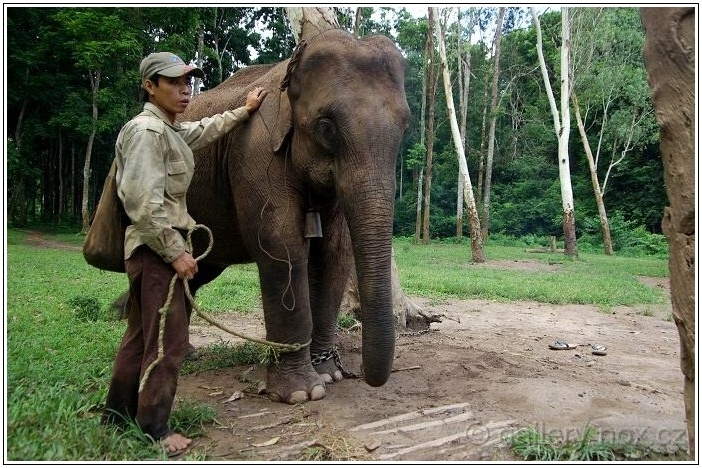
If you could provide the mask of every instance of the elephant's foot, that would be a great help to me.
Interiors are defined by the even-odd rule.
[[[336,347],[333,347],[322,352],[311,354],[311,360],[312,364],[319,375],[323,378],[326,383],[331,383],[335,381],[339,381],[346,377],[351,378],[356,376],[344,370],[341,361],[340,356]]]
[[[275,366],[269,366],[267,373],[267,380],[262,390],[266,393],[271,400],[277,402],[285,402],[291,404],[295,404],[322,399],[326,396],[325,382],[319,374],[309,365],[301,369],[290,369],[280,364]]]

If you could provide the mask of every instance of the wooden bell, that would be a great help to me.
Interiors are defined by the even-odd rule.
[[[322,232],[322,228],[320,215],[318,211],[306,211],[305,234],[305,238],[323,237]]]

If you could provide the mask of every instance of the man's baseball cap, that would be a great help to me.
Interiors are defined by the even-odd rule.
[[[140,68],[140,72],[142,84],[156,74],[163,76],[176,78],[185,75],[192,75],[200,78],[204,78],[204,72],[199,68],[188,65],[177,55],[170,52],[159,52],[150,54],[141,61]]]

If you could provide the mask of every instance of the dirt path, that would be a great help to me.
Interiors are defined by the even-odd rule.
[[[24,230],[27,235],[24,241],[28,244],[37,247],[54,249],[78,251],[82,251],[82,247],[80,246],[64,242],[56,241],[47,238],[46,235],[38,231],[28,230]]]
[[[274,403],[255,394],[253,383],[264,375],[261,368],[235,367],[181,377],[177,396],[183,400],[203,402],[218,409],[217,424],[197,440],[194,451],[204,448],[209,460],[298,460],[319,457],[360,460],[479,460],[510,459],[510,455],[501,442],[503,436],[527,426],[570,440],[579,439],[588,423],[599,428],[604,438],[618,437],[635,442],[647,442],[673,451],[686,445],[685,426],[677,329],[670,317],[670,306],[621,307],[607,314],[591,306],[558,306],[536,303],[500,303],[477,300],[434,302],[421,298],[413,298],[423,309],[446,315],[444,322],[432,325],[431,332],[417,336],[400,336],[397,341],[394,372],[385,386],[373,389],[361,380],[345,380],[329,386],[325,399],[296,406]],[[360,332],[340,333],[341,354],[347,371],[360,372]],[[235,343],[239,340],[195,318],[190,337],[196,347],[220,340]],[[246,316],[217,315],[226,324],[252,336],[264,336],[262,314]],[[551,351],[547,345],[558,339],[581,345],[572,350]],[[667,278],[643,278],[651,287],[669,288]],[[607,346],[607,356],[593,356],[589,343]],[[228,401],[237,392],[244,398]]]

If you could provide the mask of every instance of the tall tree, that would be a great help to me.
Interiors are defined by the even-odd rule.
[[[197,30],[197,37],[196,60],[196,67],[202,69],[204,61],[204,26],[200,25]],[[198,77],[194,77],[192,93],[194,97],[200,94],[202,85],[202,78]]]
[[[578,14],[578,24],[576,38],[573,42],[571,50],[574,58],[571,62],[571,74],[574,78],[573,83],[572,101],[578,129],[586,156],[590,173],[590,177],[599,217],[605,255],[610,255],[614,253],[609,222],[597,170],[597,158],[594,156],[588,140],[585,121],[582,116],[579,102],[575,88],[575,77],[581,73],[587,73],[591,65],[594,53],[595,43],[592,36],[599,25],[602,9],[583,9],[582,13]],[[584,22],[586,15],[593,20]]]
[[[590,172],[590,176],[599,216],[605,254],[610,255],[614,253],[609,222],[607,215],[602,191],[600,185],[597,170],[597,164],[588,140],[585,124],[582,118],[576,92],[573,92],[572,99],[578,129],[587,159]]]
[[[457,81],[459,85],[459,108],[460,122],[459,129],[464,153],[467,153],[468,100],[470,84],[470,79],[472,74],[471,65],[471,46],[470,41],[471,33],[478,23],[479,14],[475,8],[470,8],[466,13],[468,20],[467,25],[464,27],[461,22],[463,16],[460,8],[457,9],[458,21],[457,48],[458,52],[457,65]],[[459,240],[463,235],[463,220],[464,186],[465,182],[461,171],[459,171],[458,179],[456,225],[456,236]],[[467,33],[468,41],[464,46],[462,39],[464,30]]]
[[[7,34],[6,77],[8,90],[5,103],[7,109],[6,118],[7,151],[6,158],[6,175],[7,191],[6,196],[7,222],[23,228],[29,221],[29,198],[34,182],[42,176],[37,160],[39,151],[25,150],[24,137],[26,127],[31,132],[34,115],[46,111],[46,107],[35,106],[36,89],[45,89],[41,73],[47,48],[35,37],[39,35],[36,28],[48,14],[48,9],[40,8],[31,9],[9,8],[6,11],[6,30],[12,34]],[[36,116],[37,121],[46,121],[46,114]],[[30,133],[27,143],[38,140]],[[28,120],[30,125],[24,125]]]
[[[448,68],[446,54],[444,36],[436,8],[430,7],[430,18],[434,18],[443,79],[448,113],[462,180],[465,181],[463,188],[466,205],[471,232],[471,249],[473,261],[477,263],[485,263],[485,258],[483,247],[483,239],[481,235],[480,221],[478,215],[469,174],[461,136],[454,106],[451,79]]]
[[[82,217],[82,233],[87,232],[90,224],[89,195],[93,144],[98,130],[101,102],[101,82],[103,74],[112,71],[113,56],[132,54],[138,47],[134,37],[123,36],[115,40],[114,31],[119,30],[124,26],[120,17],[113,10],[87,9],[66,9],[59,12],[55,17],[62,26],[68,44],[73,52],[72,57],[76,68],[82,71],[89,84],[89,98],[90,118],[86,126],[87,138],[83,170],[83,187],[81,213]]]
[[[214,6],[195,9],[196,16],[193,21],[197,21],[203,33],[203,55],[208,61],[205,69],[209,87],[213,87],[223,81],[235,71],[244,66],[251,64],[249,47],[255,47],[259,41],[260,35],[254,28],[256,19],[252,8],[236,7],[230,7],[226,8]]]
[[[558,140],[558,154],[559,176],[563,214],[563,230],[565,247],[564,251],[567,256],[578,257],[577,241],[575,227],[575,219],[574,200],[571,179],[568,149],[570,130],[570,113],[569,102],[570,90],[569,67],[569,53],[570,33],[569,10],[566,6],[561,8],[561,28],[562,38],[560,57],[561,63],[560,90],[560,113],[556,104],[549,78],[543,53],[543,43],[540,22],[536,10],[532,6],[531,11],[537,35],[537,51],[543,79],[545,85],[553,119],[554,130]]]
[[[430,241],[430,222],[431,200],[432,171],[434,150],[435,118],[435,99],[436,87],[434,49],[433,43],[434,29],[433,9],[430,6],[428,15],[429,21],[429,32],[427,36],[427,47],[428,59],[427,76],[428,90],[427,94],[428,102],[427,133],[427,148],[425,165],[424,184],[423,192],[424,194],[423,213],[422,232],[422,242],[427,245]]]
[[[427,127],[426,122],[427,91],[429,78],[428,73],[428,68],[433,66],[429,60],[429,49],[430,43],[427,39],[425,42],[423,65],[422,82],[421,107],[420,116],[420,139],[421,163],[419,167],[419,171],[417,187],[416,218],[415,223],[415,242],[419,243],[423,231],[422,226],[424,173],[425,169],[427,151],[426,136]]]
[[[273,8],[265,7],[257,10],[255,16],[257,20],[266,25],[267,34],[261,34],[260,45],[255,46],[258,55],[255,59],[255,63],[259,64],[276,63],[284,60],[291,55],[296,45],[295,39],[288,23],[285,8],[279,7]]]
[[[499,93],[498,86],[500,70],[500,57],[502,30],[505,8],[499,8],[498,16],[495,28],[494,51],[493,57],[494,65],[492,80],[490,111],[490,122],[488,134],[488,146],[485,164],[485,175],[483,193],[483,205],[481,227],[483,241],[486,241],[489,231],[490,199],[492,175],[495,146],[495,131],[497,120],[498,94]]]
[[[654,118],[646,83],[645,72],[642,61],[643,33],[637,12],[629,8],[580,8],[573,11],[573,38],[571,50],[572,101],[578,129],[588,163],[591,182],[599,217],[605,253],[611,255],[614,251],[604,198],[608,182],[615,170],[636,147],[641,148],[650,143]],[[599,174],[601,163],[605,158],[605,153],[609,154],[609,161],[606,165],[602,183]],[[591,146],[587,131],[594,133]]]

